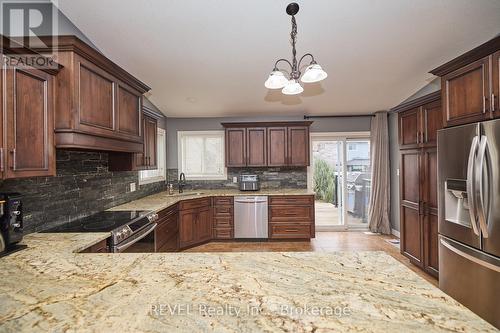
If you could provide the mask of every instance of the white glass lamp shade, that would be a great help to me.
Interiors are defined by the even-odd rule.
[[[305,83],[311,83],[318,82],[328,77],[327,73],[323,70],[319,64],[312,64],[307,67],[305,72],[301,78],[301,81]]]
[[[286,95],[296,95],[302,93],[304,89],[303,88],[296,80],[290,80],[282,90],[282,93]]]
[[[272,71],[269,76],[267,80],[265,82],[265,87],[269,89],[282,89],[288,82],[288,81],[282,72],[278,71]]]

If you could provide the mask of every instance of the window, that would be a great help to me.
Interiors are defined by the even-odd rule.
[[[157,169],[140,171],[139,174],[139,185],[147,184],[166,180],[166,134],[165,130],[158,128],[157,133]]]
[[[224,131],[178,131],[178,164],[179,174],[183,171],[187,179],[210,180],[218,180],[227,179],[226,169],[224,165]]]

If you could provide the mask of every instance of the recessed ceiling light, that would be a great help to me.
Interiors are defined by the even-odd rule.
[[[193,97],[187,97],[186,100],[187,102],[192,103],[196,103],[197,101],[197,99]]]

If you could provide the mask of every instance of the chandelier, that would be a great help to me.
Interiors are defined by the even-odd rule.
[[[292,52],[293,57],[292,62],[286,59],[278,59],[275,63],[274,67],[268,78],[265,82],[265,87],[269,89],[282,89],[282,93],[286,95],[294,95],[302,93],[304,89],[299,82],[299,78],[304,83],[311,83],[318,82],[326,78],[327,74],[315,60],[313,55],[309,53],[302,56],[298,62],[296,56],[296,46],[297,26],[295,16],[299,10],[299,5],[296,3],[290,3],[286,8],[286,13],[291,16],[292,29],[290,34],[291,38]],[[290,66],[291,70],[288,79],[285,75],[277,66],[281,62],[285,62]],[[301,63],[306,57],[310,57],[311,61],[305,70],[304,74],[301,77]]]

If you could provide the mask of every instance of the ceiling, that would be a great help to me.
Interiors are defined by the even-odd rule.
[[[321,0],[297,1],[301,7],[296,17],[298,25],[298,56],[311,51],[330,76],[320,84],[305,85],[305,93],[299,96],[283,96],[280,91],[268,91],[263,84],[278,57],[291,57],[289,38],[291,27],[290,18],[284,11],[289,1],[273,0],[237,1],[233,0],[93,0],[56,0],[56,4],[65,15],[92,40],[99,49],[111,59],[152,87],[150,99],[168,116],[179,117],[253,116],[365,114],[393,107],[432,80],[429,70],[490,39],[499,33],[500,0],[355,0],[345,1]]]

